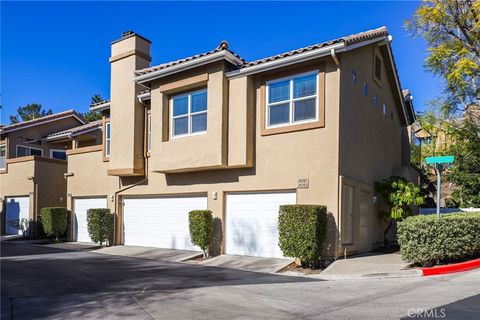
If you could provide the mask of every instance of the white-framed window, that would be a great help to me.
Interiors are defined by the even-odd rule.
[[[50,149],[50,158],[62,160],[67,160],[66,151],[61,149]]]
[[[268,128],[308,122],[312,122],[318,120],[319,109],[318,96],[318,70],[311,72],[284,78],[272,80],[266,83],[266,127]]]
[[[0,144],[0,169],[5,169],[6,167],[6,144]]]
[[[152,144],[151,136],[152,132],[151,127],[151,113],[148,113],[147,116],[147,151],[150,152],[151,150],[151,142]]]
[[[200,134],[207,131],[207,89],[203,89],[174,96],[170,99],[170,117],[171,137],[176,137]]]
[[[109,157],[110,155],[111,136],[111,126],[110,122],[106,122],[105,125],[105,157]]]
[[[28,146],[18,145],[16,147],[16,155],[17,157],[32,156],[32,155],[39,156],[43,156],[43,150],[39,148],[32,147]]]

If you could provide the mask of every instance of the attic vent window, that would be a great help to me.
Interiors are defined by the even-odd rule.
[[[368,85],[365,81],[364,86],[363,90],[364,88],[364,95],[367,96],[368,96]]]
[[[357,78],[357,76],[355,70],[352,70],[352,83],[355,84],[356,84]]]
[[[383,114],[386,114],[387,112],[387,107],[385,103],[383,103],[382,110]]]
[[[373,100],[373,104],[376,108],[378,105],[378,98],[377,94],[375,94]]]
[[[382,62],[380,57],[376,54],[374,56],[374,76],[376,80],[381,81],[381,70]]]

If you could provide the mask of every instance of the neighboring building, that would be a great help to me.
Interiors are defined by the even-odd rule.
[[[400,171],[411,170],[407,128],[414,120],[413,105],[403,97],[387,29],[377,29],[310,46],[248,63],[231,50],[226,42],[208,52],[150,67],[150,41],[132,32],[127,32],[111,44],[111,100],[95,105],[90,109],[104,113],[104,135],[102,145],[76,148],[68,151],[67,206],[73,213],[72,238],[78,241],[89,241],[86,225],[86,211],[90,208],[107,207],[116,213],[116,244],[199,250],[190,243],[187,212],[196,209],[210,209],[215,216],[216,249],[223,253],[272,257],[282,257],[278,244],[277,220],[279,204],[312,204],[327,205],[329,219],[328,256],[371,250],[374,243],[383,241],[384,223],[377,219],[373,183]]]
[[[80,128],[91,127],[82,116],[73,110],[69,110],[40,118],[15,124],[4,126],[0,129],[0,167],[1,233],[17,234],[17,230],[10,225],[9,221],[25,218],[36,221],[42,207],[61,206],[66,206],[66,180],[64,175],[67,171],[66,151],[72,147],[72,143],[77,144],[87,143],[88,135]],[[96,135],[101,138],[101,133],[98,122],[96,128]],[[94,135],[93,131],[89,130],[89,135]],[[99,142],[91,141],[90,143],[94,144]]]

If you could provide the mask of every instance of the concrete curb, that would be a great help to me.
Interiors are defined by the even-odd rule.
[[[428,268],[422,268],[422,275],[427,276],[447,274],[461,272],[469,271],[480,267],[480,258],[464,262],[453,264]]]

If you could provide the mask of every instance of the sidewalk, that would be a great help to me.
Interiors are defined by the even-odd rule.
[[[413,277],[417,277],[422,275],[421,270],[415,269],[406,269],[409,264],[402,261],[400,254],[396,253],[391,254],[367,253],[368,254],[359,255],[352,257],[347,257],[347,259],[338,260],[333,263],[322,272],[320,274],[312,276],[313,277],[325,280],[340,280],[363,279],[370,279]]]

